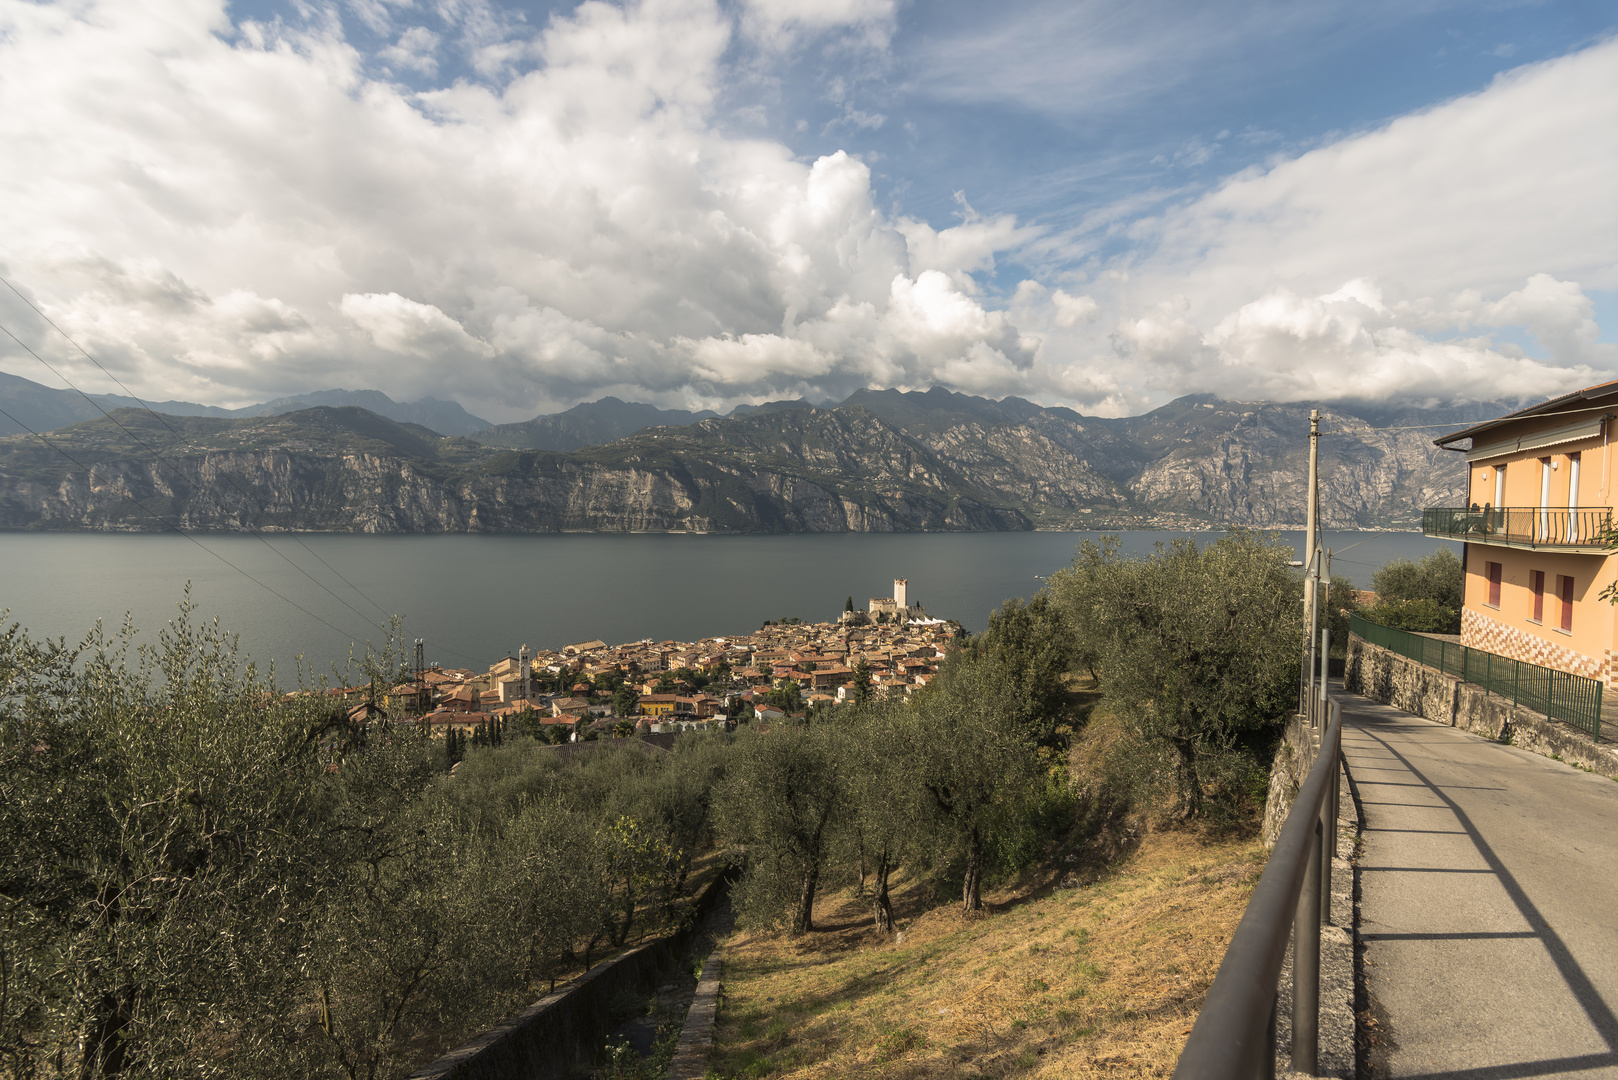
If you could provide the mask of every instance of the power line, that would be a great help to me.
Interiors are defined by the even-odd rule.
[[[0,277],[1,281],[28,307],[98,369],[174,435],[195,450],[195,445],[188,437],[168,423],[167,418],[154,410],[142,399],[136,395],[70,335],[57,324],[5,277]],[[391,618],[391,614],[351,582],[304,543],[295,534],[291,534],[293,540],[347,586],[378,610],[384,619]],[[220,473],[230,485],[246,498],[250,500],[261,513],[265,510],[250,493],[244,489],[227,473]],[[86,400],[100,409],[99,405],[48,364],[45,364]],[[31,348],[19,341],[37,359],[45,363]],[[7,330],[7,334],[15,340],[19,340]],[[103,408],[103,414],[111,418]]]
[[[230,568],[279,599],[340,635],[353,639],[355,635],[350,634],[300,605],[206,545],[179,525],[170,522],[125,491],[120,491],[120,496],[151,517],[166,528],[179,534]],[[35,431],[0,407],[0,414],[89,474],[90,468],[39,432]]]
[[[65,339],[174,436],[193,449],[200,449],[182,432],[169,423],[167,418],[137,396],[91,354],[35,305],[8,280],[0,276],[1,281],[48,325]],[[75,384],[7,328],[0,324],[1,330],[145,450],[194,487],[200,487],[199,482],[142,440]],[[389,627],[370,623],[368,617],[290,558],[272,543],[250,522],[245,522],[247,531],[285,562],[369,625],[374,625],[386,635]],[[388,611],[338,571],[293,533],[288,536],[388,620],[393,617]],[[292,605],[333,630],[337,628],[269,587],[204,546],[210,553]],[[253,494],[241,486],[226,471],[219,474],[261,514],[265,509]],[[165,525],[201,546],[200,542],[176,525],[172,525],[129,496],[124,497]],[[5,413],[9,419],[82,468],[87,468],[26,425]],[[476,658],[441,645],[440,650],[476,664]]]
[[[167,466],[180,478],[195,488],[203,487],[201,483],[144,441],[92,398],[81,390],[6,327],[0,324],[0,330],[31,354],[43,365],[99,411],[133,441],[147,451],[154,460]],[[355,614],[369,623],[369,618],[301,567],[270,543],[266,537],[249,522],[246,529],[271,551]],[[257,510],[263,513],[263,508],[248,496]]]

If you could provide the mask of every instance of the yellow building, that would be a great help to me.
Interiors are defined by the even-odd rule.
[[[1430,508],[1423,513],[1425,535],[1463,541],[1466,587],[1461,640],[1467,646],[1613,684],[1614,629],[1618,627],[1618,609],[1601,595],[1618,580],[1618,555],[1605,545],[1612,523],[1618,477],[1610,450],[1613,420],[1618,419],[1618,382],[1609,382],[1539,404],[1436,440],[1438,446],[1466,453],[1468,469],[1468,506]]]
[[[674,713],[677,707],[678,695],[668,694],[648,694],[639,696],[638,702],[641,714],[647,716],[659,717]]]

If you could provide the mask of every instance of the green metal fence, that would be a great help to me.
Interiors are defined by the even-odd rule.
[[[1469,648],[1453,642],[1383,626],[1352,613],[1349,630],[1369,642],[1510,699],[1516,703],[1599,738],[1603,686],[1600,681]]]

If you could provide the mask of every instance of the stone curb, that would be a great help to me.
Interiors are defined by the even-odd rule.
[[[707,1071],[708,1058],[711,1051],[721,992],[721,950],[716,948],[708,957],[699,978],[698,985],[666,1076],[666,1080],[702,1080]]]

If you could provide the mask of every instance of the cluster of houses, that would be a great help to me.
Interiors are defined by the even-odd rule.
[[[495,721],[562,726],[573,739],[595,727],[625,734],[624,720],[646,733],[707,729],[739,721],[781,718],[785,713],[766,699],[794,684],[804,708],[845,703],[862,690],[875,695],[906,695],[926,685],[961,628],[953,621],[930,618],[920,606],[905,603],[905,579],[895,579],[895,597],[873,598],[865,612],[846,611],[836,622],[767,624],[753,634],[687,642],[642,640],[613,646],[597,639],[531,653],[525,644],[516,656],[501,657],[484,672],[419,664],[414,678],[391,688],[385,698],[387,715],[396,722],[411,717],[440,739],[452,731],[469,734]],[[667,675],[689,671],[702,688]],[[356,694],[361,688],[338,688],[330,694]],[[376,708],[366,703],[350,711]]]

